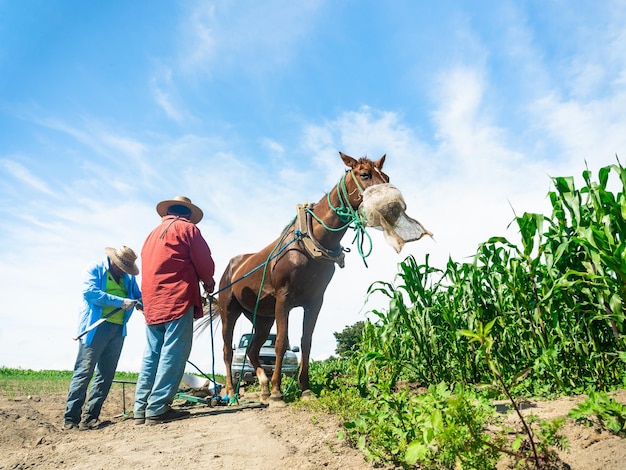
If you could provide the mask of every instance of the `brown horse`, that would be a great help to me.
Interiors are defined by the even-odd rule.
[[[356,159],[339,152],[344,163],[349,169],[336,186],[316,204],[299,208],[297,217],[283,232],[280,237],[257,253],[239,255],[231,259],[220,280],[218,304],[221,317],[226,371],[226,391],[232,400],[235,395],[231,374],[233,335],[234,325],[242,312],[253,324],[254,335],[248,350],[249,363],[255,368],[260,387],[262,399],[282,399],[281,386],[283,357],[288,346],[288,323],[290,311],[296,307],[302,307],[304,312],[301,345],[301,359],[298,382],[302,392],[309,390],[309,363],[313,332],[322,304],[325,291],[335,271],[335,262],[343,267],[343,249],[339,243],[347,229],[358,216],[356,211],[361,203],[364,189],[373,185],[390,182],[388,176],[382,172],[385,155],[375,162],[365,158]],[[269,386],[269,381],[259,361],[259,352],[273,325],[276,320],[276,364],[271,380],[271,396]]]

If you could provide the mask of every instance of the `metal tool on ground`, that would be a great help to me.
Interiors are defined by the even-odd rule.
[[[186,373],[182,376],[181,387],[175,398],[186,400],[189,402],[206,404],[212,407],[220,405],[226,405],[230,402],[228,396],[221,397],[221,393],[223,385],[217,383],[212,379],[207,376],[188,360],[188,363],[194,366],[205,378]]]
[[[122,385],[122,413],[113,417],[118,418],[125,418],[129,417],[132,413],[131,411],[130,413],[126,411],[126,396],[125,385],[128,384],[136,385],[136,383],[137,382],[133,381],[115,379],[114,378],[113,383],[121,383]]]

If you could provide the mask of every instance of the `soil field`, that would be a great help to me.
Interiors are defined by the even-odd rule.
[[[100,417],[106,423],[101,429],[86,431],[62,431],[61,426],[66,396],[61,395],[0,398],[0,469],[169,469],[192,468],[231,469],[251,468],[296,469],[372,469],[359,451],[349,447],[336,437],[340,424],[332,416],[322,415],[288,405],[261,405],[255,394],[242,394],[241,405],[212,407],[202,404],[190,405],[191,416],[187,419],[153,426],[137,425],[123,413],[132,409],[133,387],[126,385],[124,399],[121,384],[114,384]],[[620,470],[626,468],[626,439],[568,421],[564,433],[570,441],[570,449],[559,455],[572,470]],[[571,408],[582,401],[584,397],[571,397],[552,401],[532,402],[524,412],[550,418],[566,415]],[[619,402],[626,403],[626,390],[612,394]],[[509,468],[503,461],[498,469]]]

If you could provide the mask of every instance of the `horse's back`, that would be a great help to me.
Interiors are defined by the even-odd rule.
[[[237,255],[231,258],[224,272],[220,281],[220,288],[223,288],[230,284],[238,281],[239,279],[249,275],[256,269],[260,269],[267,260],[268,256],[269,250],[266,248],[258,252],[242,254]]]

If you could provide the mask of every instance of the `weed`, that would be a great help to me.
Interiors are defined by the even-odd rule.
[[[590,426],[596,425],[602,429],[607,429],[612,433],[623,437],[626,436],[626,406],[617,402],[605,392],[590,392],[588,398],[582,403],[578,405],[570,411],[569,416],[577,421]]]

